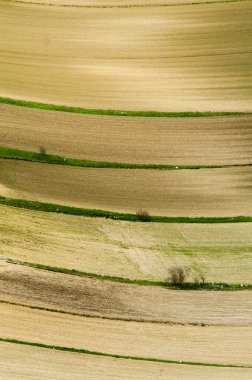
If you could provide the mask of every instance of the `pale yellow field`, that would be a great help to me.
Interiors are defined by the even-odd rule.
[[[82,271],[107,275],[124,277],[132,279],[164,280],[168,275],[169,268],[174,265],[188,265],[192,270],[190,278],[192,282],[199,272],[204,272],[207,282],[248,283],[252,283],[251,259],[252,245],[252,223],[218,224],[190,224],[136,223],[79,217],[69,215],[46,213],[3,206],[0,206],[0,254],[14,259],[70,269],[74,268]]]
[[[0,342],[1,380],[32,379],[48,379],[55,380],[62,379],[67,380],[71,379],[78,380],[83,380],[83,375],[90,380],[95,380],[99,379],[108,380],[113,380],[117,379],[126,380],[151,380],[155,379],[164,380],[220,380],[250,380],[252,376],[252,370],[243,368],[222,368],[178,365],[146,362],[100,357],[89,355],[58,351],[26,346],[16,345]]]
[[[22,4],[1,1],[0,31],[1,55],[0,68],[1,96],[11,97],[53,103],[75,105],[90,108],[178,111],[251,111],[252,96],[250,75],[251,71],[251,27],[252,7],[250,1],[231,3],[223,3],[167,7],[155,7],[96,9],[45,6]]]
[[[79,348],[114,354],[149,357],[155,358],[188,361],[193,361],[243,365],[251,365],[252,335],[252,327],[200,326],[182,326],[120,321],[113,321],[94,318],[89,318],[29,309],[25,307],[1,304],[0,309],[1,320],[0,335],[4,338],[11,338],[48,344]]]
[[[246,164],[252,162],[252,116],[187,118],[112,117],[108,116],[86,115],[41,110],[0,104],[0,145],[31,151],[39,151],[39,146],[44,146],[48,154],[55,154],[67,157],[74,157],[92,160],[140,163],[153,163],[190,165],[195,164],[207,165],[216,164]]]
[[[0,159],[1,176],[0,193],[6,196],[81,207],[135,213],[137,209],[145,209],[153,215],[184,216],[223,216],[252,215],[251,193],[252,179],[252,167],[192,170],[171,170],[167,171],[145,170],[84,168]]]
[[[132,7],[140,6],[150,7],[163,6],[168,6],[187,5],[193,2],[199,4],[203,4],[210,0],[199,0],[195,1],[189,0],[95,0],[95,2],[92,0],[16,0],[5,0],[6,2],[11,1],[9,2],[14,2],[32,4],[50,5],[59,6],[67,6],[71,7],[72,6],[96,8],[100,7],[104,8],[117,7],[129,7],[134,6]],[[220,2],[220,0],[211,0],[211,2],[216,3]],[[245,1],[247,0],[240,0]]]
[[[56,310],[63,312],[73,313],[84,316],[102,317],[134,321],[159,322],[170,324],[226,326],[239,326],[247,327],[252,326],[252,299],[250,290],[237,291],[177,290],[160,287],[127,284],[70,275],[32,268],[25,266],[6,262],[6,260],[0,259],[0,296],[1,304],[10,302],[19,305]]]

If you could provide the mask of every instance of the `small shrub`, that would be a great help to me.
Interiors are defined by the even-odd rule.
[[[198,275],[194,278],[194,282],[195,284],[204,285],[206,281],[205,275],[202,273]]]
[[[137,219],[140,221],[146,222],[151,220],[150,215],[146,210],[142,209],[138,209],[136,212]]]
[[[46,154],[46,148],[43,146],[39,146],[39,151],[41,155],[45,156]]]
[[[186,282],[185,281],[189,274],[190,270],[188,267],[178,266],[173,266],[175,267],[171,267],[169,271],[170,276],[169,279],[171,283],[178,285],[182,285]]]

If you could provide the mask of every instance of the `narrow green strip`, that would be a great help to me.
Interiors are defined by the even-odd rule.
[[[251,1],[249,0],[227,0],[211,1],[211,0],[203,2],[180,3],[166,4],[168,3],[150,4],[132,4],[126,5],[120,4],[116,5],[92,5],[70,4],[61,4],[47,3],[31,1],[15,0],[3,0],[6,1],[16,3],[26,4],[31,5],[50,6],[59,7],[63,7],[86,8],[104,9],[117,8],[142,8],[165,7],[172,7],[194,5],[215,4],[228,3],[248,1]]]
[[[116,220],[120,220],[136,222],[145,222],[168,223],[229,223],[252,222],[252,216],[245,216],[223,217],[180,217],[158,216],[147,216],[143,219],[141,215],[132,214],[128,213],[122,213],[103,210],[95,209],[88,209],[61,205],[49,203],[43,203],[38,201],[10,198],[0,195],[0,204],[21,208],[30,209],[40,211],[58,213],[80,216],[93,217],[101,217]]]
[[[71,269],[56,267],[35,263],[19,261],[14,261],[10,259],[8,261],[11,263],[44,270],[50,271],[58,273],[62,273],[81,277],[94,278],[101,280],[123,283],[140,285],[149,286],[159,286],[166,287],[172,289],[195,290],[203,289],[206,290],[245,290],[252,289],[252,285],[248,284],[238,284],[216,283],[203,283],[205,284],[197,283],[190,283],[188,282],[181,285],[171,283],[162,281],[155,281],[135,279],[134,280],[122,277],[113,276],[107,275],[102,275],[94,273],[79,271],[80,270]]]
[[[245,365],[229,364],[207,363],[198,362],[182,361],[163,359],[151,358],[150,356],[149,358],[138,356],[132,356],[116,354],[112,354],[108,353],[93,351],[85,349],[79,349],[71,347],[67,347],[52,345],[42,344],[44,343],[30,342],[21,340],[6,338],[0,338],[1,343],[2,342],[18,344],[25,345],[42,348],[51,349],[62,351],[74,352],[77,353],[93,355],[99,356],[103,356],[122,359],[128,359],[142,361],[157,362],[171,364],[195,365],[200,366],[226,367],[243,368],[252,368],[252,365]]]
[[[244,164],[222,165],[183,165],[149,164],[140,164],[111,162],[95,161],[79,159],[63,157],[62,156],[47,154],[43,154],[36,152],[26,151],[8,147],[0,146],[0,157],[8,159],[15,159],[34,162],[38,162],[42,163],[64,165],[81,167],[104,168],[132,169],[140,169],[173,170],[183,170],[188,169],[192,170],[197,169],[210,169],[236,167],[251,166],[252,164]]]
[[[140,116],[145,117],[194,117],[227,116],[231,116],[248,115],[252,114],[251,112],[213,112],[209,111],[203,112],[169,112],[147,111],[130,111],[114,110],[92,109],[60,105],[56,105],[30,101],[12,99],[10,98],[0,97],[0,103],[31,108],[57,111],[74,113],[87,114],[101,115],[118,116],[132,116],[136,117]]]

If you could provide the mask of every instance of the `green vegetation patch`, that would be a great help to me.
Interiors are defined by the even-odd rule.
[[[193,169],[202,169],[221,168],[237,166],[250,166],[250,164],[234,165],[176,165],[154,164],[139,164],[127,163],[109,162],[95,161],[63,157],[61,156],[35,152],[27,151],[9,147],[0,146],[0,157],[10,159],[16,159],[35,162],[73,166],[81,167],[104,168],[111,168],[134,169],[147,169],[170,170]]]
[[[149,215],[143,218],[141,214],[122,213],[103,210],[95,209],[77,208],[79,207],[67,206],[30,200],[11,198],[0,195],[0,203],[9,206],[47,212],[59,213],[79,216],[94,217],[101,217],[114,220],[120,220],[136,222],[145,222],[168,223],[229,223],[252,222],[252,216],[217,217],[183,217],[155,216]]]
[[[136,117],[140,116],[145,117],[194,117],[227,116],[235,116],[251,114],[246,112],[213,112],[209,111],[203,112],[170,112],[148,111],[134,111],[112,110],[94,109],[90,109],[79,107],[68,106],[43,103],[31,101],[20,100],[3,97],[0,97],[0,103],[31,108],[33,108],[45,110],[49,110],[65,112],[85,114],[103,115],[116,116],[132,116]]]
[[[176,284],[163,281],[158,281],[142,280],[136,279],[132,280],[127,278],[106,275],[102,275],[93,273],[79,271],[79,270],[48,266],[48,265],[19,261],[14,261],[9,258],[8,262],[38,269],[61,273],[82,277],[95,278],[100,280],[104,280],[116,282],[148,286],[159,286],[166,287],[172,289],[195,290],[203,289],[206,290],[245,290],[252,289],[252,285],[248,284],[238,284],[216,283],[194,283],[186,282],[182,284]]]
[[[147,358],[138,356],[134,356],[115,354],[93,351],[85,349],[79,349],[71,347],[67,347],[52,345],[42,344],[44,343],[30,342],[21,340],[6,338],[1,338],[0,336],[0,341],[3,342],[18,344],[31,346],[35,347],[65,351],[92,355],[103,356],[124,359],[129,359],[134,360],[145,361],[165,363],[176,364],[193,365],[208,366],[223,367],[227,367],[252,368],[252,365],[246,365],[226,364],[208,363],[184,361],[180,361],[164,359],[151,358],[151,357]]]

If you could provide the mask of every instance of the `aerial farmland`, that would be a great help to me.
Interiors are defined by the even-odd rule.
[[[0,0],[0,333],[0,380],[34,379],[113,380],[252,380],[252,374],[252,25],[252,0]]]

